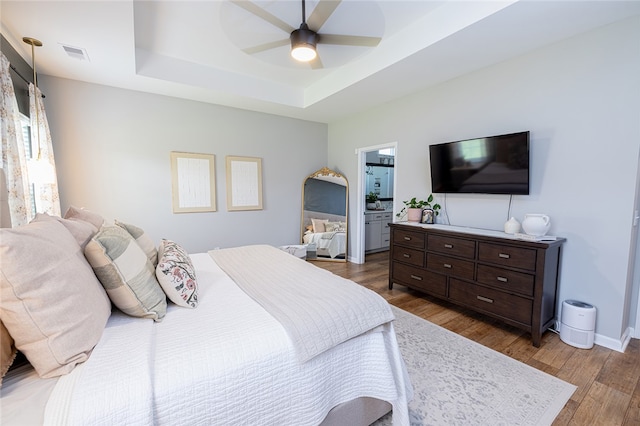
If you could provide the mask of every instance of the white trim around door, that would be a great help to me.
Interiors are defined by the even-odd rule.
[[[365,262],[365,219],[364,215],[365,211],[365,196],[366,184],[365,180],[366,166],[366,153],[379,150],[385,148],[394,148],[395,152],[394,165],[394,186],[393,191],[396,195],[397,175],[396,170],[398,166],[398,146],[397,142],[392,142],[383,144],[360,148],[356,149],[358,165],[357,194],[356,195],[357,200],[355,208],[356,214],[356,226],[354,252],[350,259],[354,263],[361,264]],[[393,213],[395,218],[396,207],[394,202]]]

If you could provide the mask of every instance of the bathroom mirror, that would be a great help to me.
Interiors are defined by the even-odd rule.
[[[347,254],[348,192],[348,184],[346,178],[339,173],[325,167],[308,176],[304,181],[302,191],[302,214],[301,239],[303,244],[308,244],[307,253],[308,259],[346,262]],[[315,246],[315,256],[313,251]]]
[[[394,165],[380,165],[367,163],[365,171],[366,175],[365,187],[365,194],[369,194],[372,192],[376,194],[379,200],[386,201],[393,200],[394,174]]]

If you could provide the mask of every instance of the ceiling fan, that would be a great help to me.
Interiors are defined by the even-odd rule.
[[[243,0],[229,0],[234,4],[240,7],[288,33],[290,37],[242,49],[245,53],[252,54],[287,45],[291,42],[291,56],[295,59],[302,62],[309,62],[312,69],[318,69],[324,67],[316,49],[317,44],[326,44],[350,46],[373,47],[377,46],[382,39],[379,37],[327,34],[319,32],[322,27],[339,5],[342,0],[320,0],[308,19],[306,19],[305,0],[302,0],[302,22],[299,28],[295,28],[269,12],[249,1]]]

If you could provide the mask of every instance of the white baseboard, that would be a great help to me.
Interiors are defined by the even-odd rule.
[[[633,329],[629,327],[625,331],[619,340],[608,337],[603,335],[595,334],[594,339],[594,343],[600,346],[602,346],[619,352],[624,353],[632,337]]]

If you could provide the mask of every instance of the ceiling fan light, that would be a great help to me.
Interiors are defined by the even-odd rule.
[[[316,33],[302,26],[301,28],[293,31],[290,36],[291,44],[291,56],[295,59],[302,62],[308,62],[314,59],[317,55],[316,49],[317,37]]]
[[[308,62],[314,59],[318,55],[313,47],[305,45],[299,45],[291,49],[291,56],[295,59],[302,62]]]

